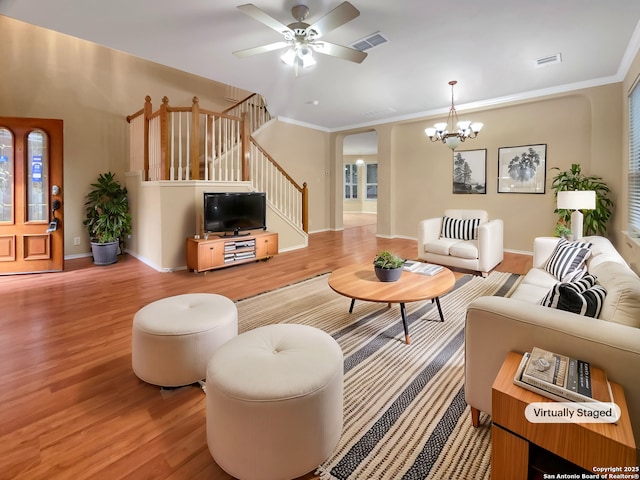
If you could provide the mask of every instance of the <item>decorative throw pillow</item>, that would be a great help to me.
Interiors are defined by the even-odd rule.
[[[590,247],[593,245],[589,242],[579,242],[581,241],[570,242],[563,238],[561,238],[555,248],[549,259],[545,265],[545,270],[552,274],[562,282],[570,282],[584,275],[586,271],[586,261],[589,257],[591,253]]]
[[[441,237],[464,240],[471,240],[477,238],[477,228],[480,224],[480,219],[476,218],[463,220],[445,216],[443,217]]]
[[[567,287],[572,289],[579,293],[582,293],[596,285],[597,279],[594,275],[587,274],[580,278],[579,280],[567,283],[566,284]],[[538,303],[543,306],[552,307],[552,303],[557,300],[557,295],[554,288],[561,284],[557,283],[546,295],[545,297],[541,299]]]
[[[585,289],[583,289],[586,282],[581,285],[579,281],[572,283],[557,283],[541,301],[540,305],[567,311],[581,315],[598,318],[607,292],[605,288],[599,285],[592,285]]]

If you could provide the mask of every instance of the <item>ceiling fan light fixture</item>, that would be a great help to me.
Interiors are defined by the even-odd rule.
[[[283,61],[282,62],[290,66],[293,66],[296,58],[296,53],[295,49],[291,48],[286,49],[288,50],[279,58]]]
[[[316,42],[321,36],[343,25],[359,16],[360,12],[352,5],[346,0],[311,25],[304,21],[309,14],[309,7],[303,3],[294,6],[291,11],[292,15],[296,21],[287,26],[252,4],[246,4],[236,7],[244,13],[284,36],[282,41],[233,52],[236,56],[243,57],[272,51],[285,47],[289,49],[280,57],[283,62],[294,67],[297,75],[299,68],[307,68],[317,64],[313,54],[314,50],[321,54],[332,56],[357,63],[361,63],[366,57],[366,53],[352,48],[326,42]]]
[[[308,53],[302,53],[302,50],[298,52],[297,57],[298,57],[297,61],[301,64],[302,68],[308,68],[316,64],[316,61],[313,56],[310,50],[311,49],[308,49]]]

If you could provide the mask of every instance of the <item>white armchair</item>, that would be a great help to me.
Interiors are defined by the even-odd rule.
[[[418,258],[429,262],[453,267],[481,272],[482,276],[486,277],[490,271],[503,260],[503,221],[499,219],[489,220],[487,211],[481,210],[463,210],[449,209],[444,211],[444,216],[458,220],[467,220],[478,219],[479,225],[471,230],[467,228],[469,239],[465,239],[464,228],[460,229],[453,228],[443,236],[443,217],[432,218],[420,221],[418,227]],[[469,227],[470,222],[454,222],[456,227]]]

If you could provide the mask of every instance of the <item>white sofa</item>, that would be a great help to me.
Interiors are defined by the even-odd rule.
[[[499,297],[482,297],[473,301],[468,307],[465,328],[465,397],[472,410],[472,422],[477,426],[479,411],[491,413],[491,386],[508,352],[528,352],[535,346],[587,361],[606,372],[610,380],[623,386],[637,445],[640,444],[640,279],[628,266],[610,242],[605,237],[585,237],[585,241],[592,242],[591,254],[587,261],[587,269],[607,291],[599,318],[591,318],[537,304],[559,280],[547,272],[544,267],[559,240],[558,238],[535,238],[532,267],[509,298]]]
[[[503,260],[503,222],[499,219],[489,220],[487,211],[481,210],[469,210],[449,209],[444,211],[444,216],[464,220],[479,218],[481,223],[477,228],[475,238],[466,240],[451,238],[445,238],[442,234],[443,217],[432,218],[420,221],[418,227],[418,257],[428,262],[458,268],[480,272],[484,276]]]

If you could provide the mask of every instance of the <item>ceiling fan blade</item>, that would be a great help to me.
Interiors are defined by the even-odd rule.
[[[328,13],[313,24],[308,28],[315,30],[318,38],[323,35],[358,17],[360,13],[353,5],[346,1]]]
[[[246,4],[236,7],[241,11],[246,14],[270,28],[280,33],[290,32],[292,30],[290,28],[266,13],[252,4]]]
[[[312,45],[313,49],[319,53],[337,57],[343,59],[357,63],[361,63],[367,56],[367,53],[362,51],[328,42],[322,41]]]
[[[239,57],[244,57],[264,53],[275,50],[279,49],[284,48],[290,45],[287,41],[282,41],[269,44],[233,52],[233,54]]]

